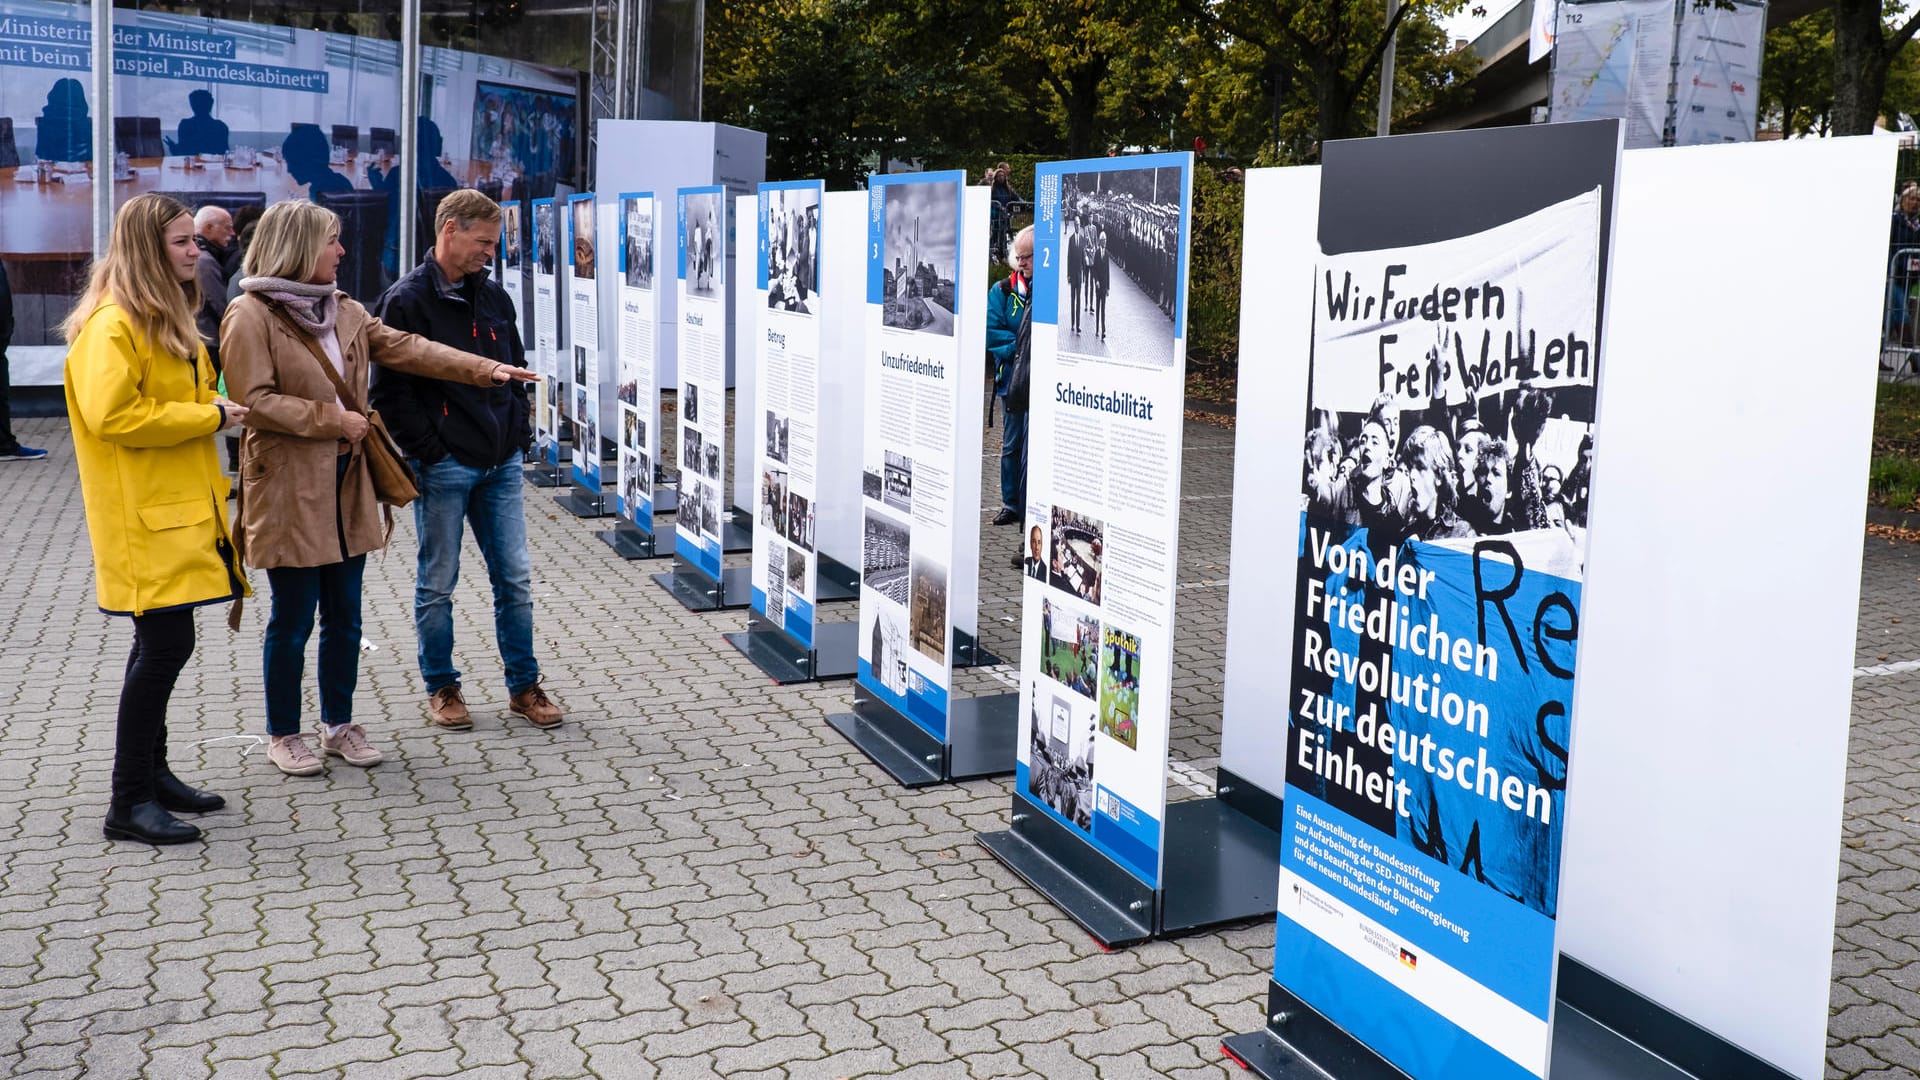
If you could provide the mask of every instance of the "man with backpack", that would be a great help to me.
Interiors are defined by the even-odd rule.
[[[1001,458],[1001,510],[993,520],[994,525],[1020,524],[1025,514],[1030,360],[1031,273],[1034,239],[1032,226],[1026,226],[1012,241],[1012,273],[989,289],[987,319],[987,349],[993,361],[995,395],[1001,399],[1003,415],[1003,446]],[[1021,565],[1018,553],[1011,563],[1016,569]]]

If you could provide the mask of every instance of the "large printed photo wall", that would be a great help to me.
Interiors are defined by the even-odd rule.
[[[1191,156],[1179,154],[1042,165],[1037,179],[1028,486],[1022,536],[1025,549],[1017,793],[1152,888],[1160,884],[1171,677],[1185,359],[1184,318]]]

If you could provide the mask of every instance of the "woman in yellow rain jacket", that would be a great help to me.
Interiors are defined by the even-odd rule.
[[[167,765],[165,713],[172,689],[194,647],[194,607],[233,600],[248,593],[224,512],[228,484],[221,472],[213,434],[241,424],[248,410],[215,394],[214,373],[192,317],[198,306],[192,220],[183,204],[151,193],[130,199],[116,215],[109,252],[93,269],[88,286],[64,327],[70,347],[65,373],[66,399],[94,557],[98,606],[107,614],[132,617],[134,640],[119,702],[110,804],[103,832],[107,837],[158,844],[194,841],[201,832],[172,813],[218,810],[225,800],[182,783]]]

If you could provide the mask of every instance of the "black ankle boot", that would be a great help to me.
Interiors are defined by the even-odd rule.
[[[201,837],[200,829],[177,819],[157,802],[149,801],[126,807],[110,807],[103,829],[103,835],[110,839],[129,840],[156,845],[176,844],[194,841]]]
[[[164,767],[154,778],[154,787],[158,804],[167,811],[176,812],[204,813],[222,809],[226,804],[225,799],[220,795],[196,789],[181,781]]]

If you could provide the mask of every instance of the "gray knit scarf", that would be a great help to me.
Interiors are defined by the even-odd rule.
[[[297,282],[272,276],[244,277],[239,284],[242,290],[278,302],[296,322],[317,339],[334,330],[338,309],[336,286],[332,283],[318,284]]]

